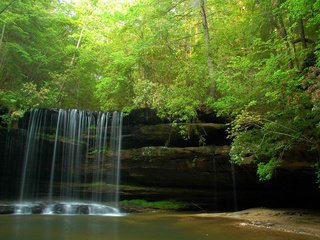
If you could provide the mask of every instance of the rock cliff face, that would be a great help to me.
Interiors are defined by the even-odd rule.
[[[202,118],[203,122],[187,126],[189,137],[188,141],[183,139],[176,128],[172,128],[168,123],[161,122],[152,111],[138,111],[124,120],[122,160],[122,180],[123,186],[122,197],[126,199],[135,198],[141,198],[150,200],[165,199],[173,199],[190,202],[202,208],[207,208],[215,210],[230,210],[261,206],[278,207],[318,207],[317,203],[320,199],[320,192],[316,184],[314,170],[307,160],[309,156],[294,153],[286,157],[291,161],[286,161],[281,168],[277,169],[274,179],[266,182],[259,181],[256,172],[256,166],[249,164],[234,167],[229,160],[230,141],[227,136],[225,123],[221,119],[217,119],[212,123],[208,122],[214,118]],[[201,146],[199,140],[205,137],[205,145]],[[127,185],[136,186],[131,189]]]
[[[187,140],[183,139],[176,128],[172,127],[169,123],[161,121],[154,112],[147,110],[134,111],[123,119],[123,127],[121,161],[121,200],[129,199],[164,200],[170,199],[187,202],[199,209],[222,211],[264,206],[273,207],[317,207],[320,200],[320,192],[315,182],[314,169],[307,163],[301,165],[301,158],[289,162],[277,170],[275,178],[267,182],[260,182],[257,177],[255,166],[249,164],[240,166],[235,166],[230,163],[229,158],[230,141],[227,137],[225,124],[222,120],[218,119],[213,123],[208,122],[206,118],[201,122],[182,127],[187,130]],[[25,123],[20,123],[21,128],[12,130],[10,135],[3,128],[0,132],[1,180],[2,197],[13,198],[17,196],[24,151]],[[41,158],[45,158],[50,163],[52,156],[53,143],[48,136],[44,143]],[[46,180],[50,170],[50,165],[42,167],[43,183],[38,186],[46,188]],[[84,178],[88,178],[94,173],[95,169],[90,161],[82,166],[89,170]],[[10,160],[14,164],[7,164],[7,155],[12,155]],[[108,169],[109,165],[105,165],[103,169]],[[81,186],[84,190],[87,186]]]

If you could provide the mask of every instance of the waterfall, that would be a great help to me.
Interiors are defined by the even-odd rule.
[[[61,119],[61,114],[62,116],[63,111],[64,110],[60,109],[58,115],[57,125],[56,130],[54,146],[52,161],[50,176],[49,191],[48,199],[50,203],[51,202],[52,202],[53,187],[54,181],[55,167],[57,152],[58,139],[59,133],[59,127]]]
[[[120,161],[122,122],[122,113],[118,112],[109,113],[97,112],[89,112],[73,109],[65,110],[61,109],[57,111],[36,109],[31,111],[27,130],[21,178],[19,201],[16,210],[17,214],[32,213],[34,208],[40,209],[36,202],[41,202],[42,213],[49,214],[57,213],[68,214],[117,214],[119,203]]]
[[[106,142],[108,130],[108,122],[109,114],[99,113],[99,119],[97,123],[95,144],[97,152],[95,157],[96,167],[95,173],[93,177],[94,178],[93,183],[96,184],[96,190],[94,189],[95,185],[92,185],[92,190],[93,192],[92,197],[92,201],[95,202],[101,201],[101,194],[103,186],[103,172],[104,168],[103,164],[105,160],[105,153],[107,149],[107,142]]]
[[[38,156],[42,150],[41,148],[42,144],[42,140],[40,137],[41,130],[43,130],[45,120],[47,111],[46,110],[42,111],[36,109],[31,112],[30,117],[25,147],[23,165],[21,183],[20,192],[20,196],[19,198],[20,202],[26,199],[26,198],[31,199],[37,196],[36,188],[39,183],[37,180],[39,173],[38,169],[40,164],[38,162],[39,158]]]
[[[122,113],[118,113],[113,115],[112,121],[111,136],[112,142],[111,140],[112,161],[113,165],[117,167],[113,168],[114,171],[114,175],[113,173],[114,178],[113,182],[115,183],[115,192],[113,201],[115,206],[118,208],[119,202],[119,194],[120,174],[120,157],[121,143],[122,123]]]

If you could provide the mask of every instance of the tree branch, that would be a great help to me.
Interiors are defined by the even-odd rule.
[[[293,39],[292,44],[295,44],[304,41],[300,38],[294,40]],[[313,44],[314,42],[314,41],[307,38],[305,38],[305,40],[308,44],[309,43]]]
[[[73,55],[72,59],[70,63],[71,66],[74,65],[76,54],[76,53],[80,46],[83,35],[85,29],[87,24],[85,23],[87,22],[85,22],[82,27],[81,32],[79,38],[77,42],[76,49]]]

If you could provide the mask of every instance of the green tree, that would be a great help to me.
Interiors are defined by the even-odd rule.
[[[64,19],[60,13],[59,7],[56,1],[24,1],[17,0],[13,1],[1,1],[0,8],[4,10],[0,13],[0,26],[1,30],[0,47],[0,89],[1,95],[0,104],[9,108],[9,112],[13,115],[22,115],[23,112],[33,107],[48,107],[56,105],[55,97],[57,96],[56,87],[51,82],[50,72],[59,70],[64,67],[61,63],[64,57],[62,46],[64,46],[64,39],[63,35],[65,23]]]
[[[315,1],[270,1],[266,0],[257,2],[249,1],[245,2],[239,17],[243,21],[241,30],[247,33],[246,37],[234,40],[242,43],[240,51],[236,51],[228,55],[227,60],[224,65],[219,67],[220,71],[217,74],[217,83],[222,97],[217,100],[211,100],[212,106],[221,114],[233,116],[233,120],[230,129],[230,135],[233,139],[231,154],[232,159],[240,164],[249,158],[258,163],[258,172],[261,179],[268,179],[272,177],[272,172],[281,162],[286,153],[295,149],[300,149],[306,151],[319,151],[319,131],[318,127],[319,121],[319,112],[314,106],[316,93],[312,92],[314,88],[314,82],[317,77],[315,70],[309,67],[317,64],[314,57],[315,44],[320,41],[313,30],[320,25],[315,20],[318,14]]]

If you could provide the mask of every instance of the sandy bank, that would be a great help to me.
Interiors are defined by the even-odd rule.
[[[317,239],[320,238],[320,212],[316,212],[308,210],[282,209],[276,209],[254,208],[255,209],[250,209],[236,212],[228,213],[197,214],[197,216],[202,217],[219,217],[236,219],[240,220],[239,227],[254,228],[267,228],[271,230],[287,232],[302,234],[313,236]]]

